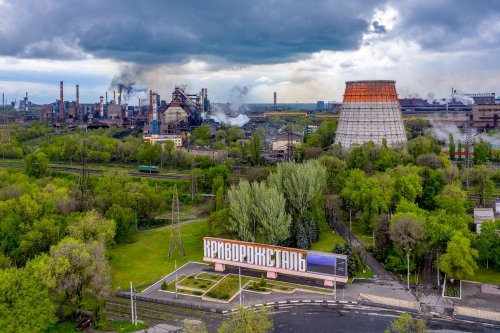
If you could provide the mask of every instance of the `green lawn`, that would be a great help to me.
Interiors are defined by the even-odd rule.
[[[109,251],[110,257],[110,265],[112,273],[112,280],[114,288],[128,289],[131,280],[135,286],[144,286],[147,284],[153,283],[174,270],[174,259],[177,259],[177,268],[189,261],[202,261],[203,253],[203,237],[208,235],[208,226],[206,221],[203,221],[181,226],[182,235],[186,256],[182,257],[177,253],[169,259],[168,254],[170,239],[170,230],[167,226],[152,230],[139,233],[136,236],[136,241],[131,244],[120,244]]]
[[[373,236],[371,233],[367,233],[364,229],[364,227],[361,222],[358,221],[354,222],[353,220],[352,227],[352,231],[355,235],[367,248],[372,246],[373,244]]]
[[[338,233],[333,231],[324,221],[323,223],[319,223],[320,235],[320,240],[317,242],[312,244],[311,250],[319,251],[324,252],[331,252],[336,244],[341,243],[339,244],[344,244],[344,240],[342,238]]]
[[[485,266],[480,266],[480,267],[475,273],[473,277],[468,279],[467,280],[491,284],[500,284],[500,269],[491,267],[487,270]]]

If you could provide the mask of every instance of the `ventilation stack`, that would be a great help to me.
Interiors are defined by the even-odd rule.
[[[63,85],[63,81],[60,81],[60,98],[59,115],[60,119],[63,119],[64,117],[64,102]]]
[[[380,145],[386,140],[388,146],[404,149],[407,140],[404,126],[402,118],[400,105],[395,86],[395,81],[389,81],[378,80],[374,81],[350,81],[346,82],[346,86],[335,143],[340,143],[345,149],[349,149],[354,145],[361,145],[370,141]]]
[[[28,112],[28,92],[26,92],[25,103],[25,111]]]
[[[278,110],[277,109],[277,94],[278,93],[274,92],[273,108],[274,111]]]
[[[77,83],[76,88],[76,107],[75,114],[78,118],[82,120],[83,118],[80,114],[80,112],[79,107],[80,109],[79,102],[79,86]]]
[[[104,119],[104,97],[102,96],[100,96],[100,106],[99,119],[102,120]]]
[[[158,122],[157,103],[157,96],[158,96],[156,92],[152,92],[151,96],[152,100],[152,134],[154,135],[158,135]]]

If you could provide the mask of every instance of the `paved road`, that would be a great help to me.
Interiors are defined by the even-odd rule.
[[[290,306],[273,310],[274,331],[282,333],[289,332],[310,332],[314,333],[331,332],[339,333],[368,332],[383,332],[397,316],[394,312],[386,311],[375,311],[371,309],[344,309],[337,307],[315,306]],[[431,332],[462,332],[483,333],[498,332],[497,329],[490,328],[475,324],[464,324],[447,321],[431,321],[426,323],[428,328]]]

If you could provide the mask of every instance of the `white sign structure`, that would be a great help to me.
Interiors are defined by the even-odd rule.
[[[250,268],[253,269],[267,271],[267,278],[276,278],[278,273],[312,278],[324,280],[325,286],[333,286],[334,280],[341,282],[347,282],[347,257],[343,255],[325,253],[253,243],[209,237],[204,237],[204,261],[215,263],[215,271],[225,271],[225,265]]]

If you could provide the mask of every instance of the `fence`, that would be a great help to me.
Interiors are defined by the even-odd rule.
[[[487,322],[495,324],[500,324],[500,312],[489,311],[481,309],[459,306],[455,305],[454,308],[454,318],[461,319],[466,319],[483,322]]]
[[[410,301],[373,295],[361,293],[359,297],[358,303],[365,304],[372,304],[381,305],[389,308],[402,309],[418,312],[420,311],[420,306],[418,302],[414,301]]]

